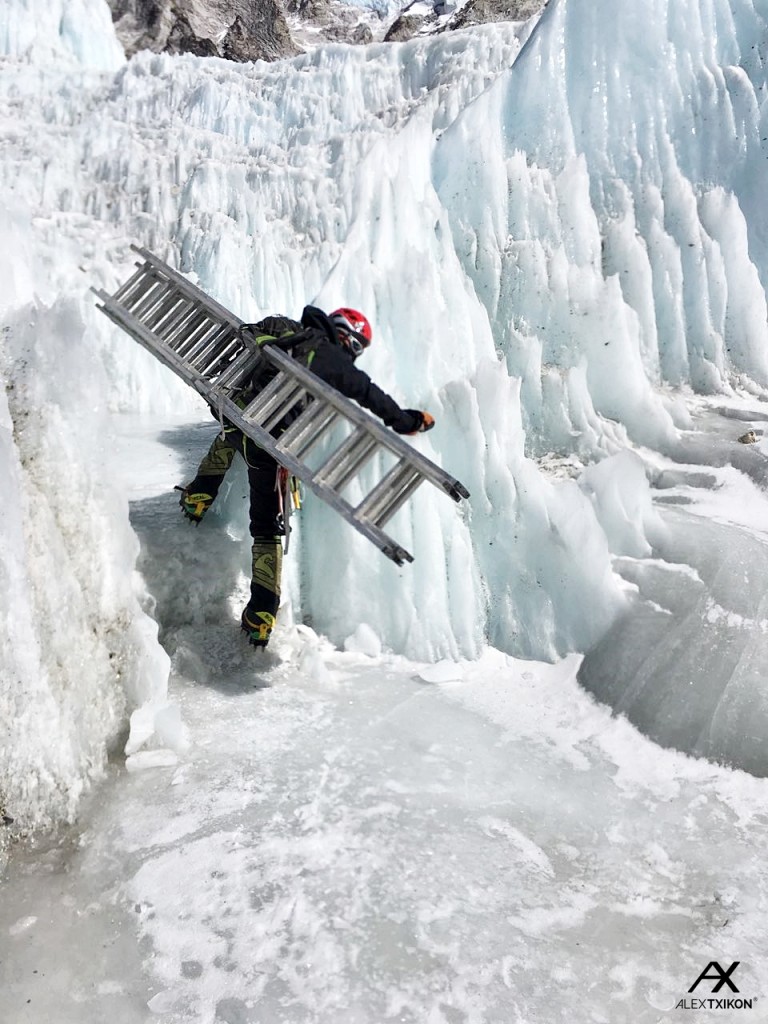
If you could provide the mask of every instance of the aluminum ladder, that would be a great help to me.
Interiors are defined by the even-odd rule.
[[[97,308],[201,394],[215,411],[254,441],[333,508],[398,566],[414,557],[382,530],[385,524],[426,479],[457,501],[470,496],[464,486],[353,402],[274,345],[259,347],[242,329],[243,322],[147,250],[131,246],[142,258],[135,273],[111,296],[99,289],[92,289],[103,303]],[[395,461],[354,506],[340,493],[375,456],[387,451]],[[234,400],[263,359],[278,371],[272,380],[243,408]],[[307,406],[277,438],[270,432],[299,402]],[[306,460],[324,438],[329,446],[320,465],[313,468]],[[346,422],[352,430],[338,441],[333,428]]]

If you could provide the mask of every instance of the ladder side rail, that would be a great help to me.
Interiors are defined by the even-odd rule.
[[[425,478],[443,490],[456,501],[463,497],[468,497],[468,493],[461,483],[452,477],[366,411],[274,346],[267,345],[263,347],[264,356],[273,364],[293,376],[302,383],[308,392],[334,406],[344,417],[355,425],[362,426],[375,436],[378,442],[397,456],[403,458],[420,471]]]
[[[131,277],[122,284],[116,291],[113,297],[116,302],[122,303],[133,294],[135,288],[143,278],[148,267],[146,262],[142,264],[136,263],[137,268]]]

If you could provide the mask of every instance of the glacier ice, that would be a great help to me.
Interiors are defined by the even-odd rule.
[[[766,503],[764,117],[767,0],[552,0],[534,30],[503,25],[394,47],[329,47],[276,67],[146,55],[101,66],[60,30],[64,10],[93,55],[115,53],[104,5],[10,0],[0,14],[0,375],[0,805],[24,827],[70,818],[113,745],[121,757],[84,808],[85,823],[20,857],[0,901],[4,1010],[12,1016],[137,1024],[153,1012],[184,1020],[480,1022],[589,1019],[658,1024],[713,956],[738,958],[741,992],[757,994],[766,975],[764,835],[768,812],[765,779],[706,762],[707,757],[765,776]],[[171,485],[189,478],[216,427],[196,397],[96,312],[89,285],[112,291],[131,269],[130,241],[148,245],[245,318],[345,300],[370,312],[378,340],[366,358],[373,377],[403,401],[435,412],[437,429],[414,441],[468,484],[473,495],[464,512],[425,488],[392,528],[416,554],[415,565],[396,570],[317,502],[306,505],[289,553],[277,668],[257,675],[235,624],[250,559],[242,468],[198,531],[180,522]]]
[[[29,63],[67,65],[74,69],[85,67],[112,72],[126,61],[113,29],[110,10],[104,0],[5,0],[0,11],[0,53]]]
[[[297,313],[305,302],[360,305],[376,324],[367,370],[404,404],[433,410],[439,427],[418,444],[469,485],[473,500],[464,515],[438,495],[420,494],[391,526],[420,560],[416,573],[390,565],[316,502],[305,507],[287,580],[286,619],[308,624],[340,646],[365,622],[385,648],[424,661],[479,656],[487,644],[521,657],[548,659],[595,648],[581,676],[586,686],[619,672],[615,638],[640,609],[665,608],[660,571],[631,579],[628,558],[673,557],[679,525],[652,508],[650,484],[685,460],[736,464],[753,457],[688,442],[693,394],[761,397],[768,382],[765,280],[767,261],[764,203],[765,0],[647,0],[633,5],[569,0],[551,2],[534,28],[503,24],[400,45],[329,46],[279,65],[231,65],[224,61],[143,54],[121,61],[104,3],[63,0],[52,9],[13,0],[0,20],[0,66],[2,239],[3,306],[10,329],[1,353],[10,402],[3,414],[3,461],[15,500],[3,523],[5,576],[20,583],[3,605],[3,628],[14,652],[2,695],[35,691],[73,721],[68,765],[48,771],[49,793],[78,793],[129,710],[149,701],[163,708],[168,666],[146,614],[153,599],[171,618],[203,614],[186,592],[182,557],[151,600],[134,581],[136,550],[103,450],[74,439],[107,437],[106,410],[204,418],[200,401],[94,311],[89,285],[113,289],[130,268],[129,242],[144,243],[248,321],[269,312]],[[224,610],[246,562],[242,510],[224,503],[209,558],[223,561],[210,608]],[[47,668],[59,626],[40,625],[40,592],[94,645],[87,673]],[[739,760],[734,746],[758,671],[741,661],[735,708],[701,724],[719,735],[705,752]],[[69,506],[52,490],[29,502],[35,471],[56,453],[68,463]],[[107,670],[112,622],[124,622],[125,674]],[[762,618],[750,607],[741,634],[759,662]],[[17,774],[4,799],[17,806],[21,783]],[[700,617],[689,624],[694,645],[704,628]],[[620,699],[638,722],[637,700]],[[665,667],[642,692],[663,685]]]

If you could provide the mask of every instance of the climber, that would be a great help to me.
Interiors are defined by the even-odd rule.
[[[253,646],[265,648],[275,624],[280,598],[283,549],[281,539],[285,532],[282,508],[282,488],[278,482],[281,468],[272,456],[225,420],[223,433],[219,433],[199,466],[196,477],[183,488],[180,504],[187,518],[198,524],[213,502],[237,452],[243,456],[247,466],[250,491],[250,530],[252,537],[252,575],[249,600],[242,614],[241,625]],[[279,339],[281,347],[335,389],[368,409],[399,434],[413,434],[431,429],[435,419],[428,413],[401,407],[354,364],[372,341],[371,325],[364,315],[350,308],[341,308],[328,315],[316,307],[306,306],[299,323],[284,316],[270,316],[248,328],[258,344]],[[246,404],[265,386],[276,371],[268,366],[258,370],[237,404]],[[284,418],[271,433],[277,437],[300,412]]]

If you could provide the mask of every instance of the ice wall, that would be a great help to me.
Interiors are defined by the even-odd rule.
[[[542,450],[573,448],[572,428],[579,432],[578,446],[605,445],[606,430],[583,430],[595,413],[623,423],[632,438],[657,446],[671,443],[671,425],[650,385],[664,381],[716,392],[743,373],[764,385],[768,382],[768,328],[766,324],[766,216],[757,182],[765,180],[766,4],[724,0],[585,2],[563,0],[549,5],[514,67],[461,115],[435,146],[435,177],[462,263],[486,309],[511,373],[521,377],[529,444]],[[573,374],[586,376],[587,389],[574,393]],[[494,125],[480,143],[480,125]]]
[[[59,296],[46,302],[37,289],[46,269],[34,249],[32,224],[19,207],[12,213],[0,212],[0,277],[6,286],[0,305],[4,325],[0,369],[0,478],[4,482],[0,525],[0,803],[20,826],[37,826],[72,818],[84,788],[103,768],[108,749],[125,727],[127,710],[165,704],[169,661],[157,642],[157,626],[139,605],[144,588],[133,569],[139,547],[127,521],[127,503],[117,492],[108,467],[109,430],[106,419],[109,384],[103,366],[96,362],[88,336],[95,316],[78,299]]]
[[[44,215],[44,180],[31,172],[34,182],[26,199],[8,178],[0,179],[0,408],[0,715],[0,806],[24,829],[72,819],[84,789],[103,769],[109,747],[125,729],[128,710],[144,705],[150,718],[165,702],[169,664],[157,641],[157,625],[141,609],[143,587],[133,568],[139,547],[128,523],[126,499],[118,494],[107,467],[106,407],[118,396],[107,375],[115,352],[105,345],[98,359],[91,342],[96,313],[84,294],[82,269],[87,247],[85,224],[63,233]],[[53,61],[58,80],[76,88],[82,62],[115,67],[114,37],[104,5],[85,4],[21,6],[9,2],[0,10],[0,36],[19,62],[7,60],[3,67],[4,88],[13,94],[21,83],[40,81],[34,60]],[[24,151],[15,156],[23,162],[36,142],[24,116],[6,121],[4,142],[12,149],[24,138]]]

